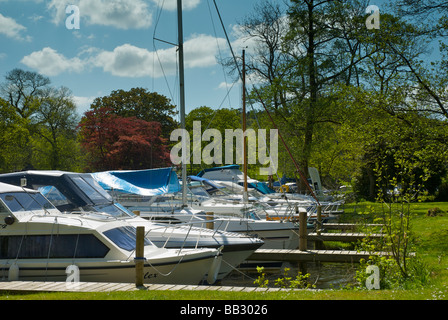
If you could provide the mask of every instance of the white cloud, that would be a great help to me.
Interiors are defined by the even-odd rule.
[[[32,39],[28,36],[25,37],[21,34],[26,31],[26,27],[17,23],[15,20],[9,17],[5,17],[0,12],[0,34],[3,34],[10,38],[23,41],[24,40],[29,41]]]
[[[153,54],[145,49],[139,48],[129,44],[124,44],[124,45],[117,47],[112,51],[102,51],[95,59],[95,66],[103,68],[104,72],[108,72],[113,75],[123,77],[137,77],[150,76],[152,72],[153,58]]]
[[[115,48],[111,51],[107,51],[92,47],[83,47],[76,57],[69,58],[49,47],[43,48],[42,50],[33,52],[22,59],[21,63],[47,76],[55,76],[65,72],[81,72],[91,67],[97,67],[103,69],[103,71],[119,77],[128,77],[132,78],[141,77],[151,77],[158,78],[164,75],[170,76],[177,74],[178,58],[177,47],[172,47],[168,49],[161,49],[156,52],[152,51],[129,44],[125,44]],[[184,42],[184,60],[185,68],[200,68],[209,67],[217,65],[216,56],[218,52],[218,47],[223,47],[225,44],[225,40],[221,38],[217,39],[208,35],[198,34]]]
[[[50,0],[46,7],[53,13],[53,23],[60,24],[64,22],[68,16],[65,9],[69,5],[74,5],[78,6],[80,14],[81,24],[93,25],[112,26],[119,29],[137,29],[148,28],[152,23],[152,14],[149,10],[146,2],[142,0],[80,0],[76,1],[68,0]]]
[[[36,51],[27,56],[24,57],[21,61],[23,64],[38,71],[40,73],[47,76],[55,76],[60,74],[64,72],[81,72],[84,68],[86,62],[76,57],[69,59],[62,55],[52,48],[46,47],[40,51]]]
[[[93,102],[96,97],[90,97],[74,96],[73,98],[76,105],[79,113],[83,114],[85,112],[90,109],[90,106]]]
[[[192,68],[199,67],[205,67],[212,66],[217,64],[216,57],[219,51],[219,48],[225,48],[226,44],[226,40],[222,38],[216,38],[208,35],[200,34],[194,36],[188,40],[184,42],[184,47],[185,63],[186,67]]]
[[[164,9],[169,10],[177,10],[177,0],[167,0],[163,1],[159,0],[152,0],[153,2],[159,6],[163,6]],[[182,5],[183,10],[191,10],[197,7],[199,4],[201,0],[183,0]]]
[[[112,51],[103,51],[95,58],[95,65],[116,76],[127,77],[143,77],[147,76],[157,78],[166,75],[174,75],[177,71],[177,61],[178,61],[176,48],[162,49],[155,52],[128,44],[117,47]],[[216,57],[218,50],[218,44],[223,47],[225,40],[221,38],[217,39],[211,36],[205,35],[196,35],[184,43],[184,63],[186,68],[200,68],[213,66],[217,64]]]

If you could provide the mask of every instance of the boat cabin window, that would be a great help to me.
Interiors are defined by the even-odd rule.
[[[57,187],[50,185],[46,186],[42,186],[38,187],[38,191],[42,193],[50,202],[58,208],[62,208],[64,206],[70,206],[71,202],[57,189]]]
[[[96,203],[104,203],[105,201],[112,202],[113,200],[111,196],[103,189],[99,185],[91,176],[87,177],[87,176],[83,177],[75,176],[77,177],[72,177],[72,181],[87,195],[87,197]]]
[[[44,235],[0,236],[0,259],[35,259],[56,258],[104,258],[109,251],[108,247],[92,234],[67,234],[62,235]]]
[[[207,192],[203,187],[192,187],[190,189],[192,193],[200,198],[210,198],[210,196]]]
[[[128,251],[132,251],[136,249],[136,227],[126,226],[128,227],[120,227],[116,228],[103,232],[105,236],[109,238],[113,242],[120,248]],[[149,245],[152,243],[146,238],[144,238],[144,245]]]
[[[39,193],[17,192],[10,192],[12,193],[1,194],[0,197],[5,205],[13,212],[26,211],[40,210],[49,209],[54,209],[54,206],[44,197]]]
[[[3,213],[8,213],[7,209],[0,203],[0,214]]]

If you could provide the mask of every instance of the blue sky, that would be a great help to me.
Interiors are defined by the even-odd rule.
[[[35,71],[49,77],[54,87],[64,86],[69,88],[72,92],[80,114],[87,110],[94,98],[109,95],[111,91],[119,89],[128,90],[134,87],[142,87],[170,98],[173,104],[178,105],[179,95],[177,76],[177,54],[174,46],[153,40],[153,36],[177,44],[176,0],[0,0],[0,83],[4,81],[5,74],[14,68]],[[200,106],[240,108],[241,104],[241,84],[234,84],[227,98],[227,88],[233,83],[217,60],[216,56],[230,57],[230,52],[212,0],[183,0],[184,8],[183,12],[185,51],[186,112]],[[251,42],[238,36],[235,27],[242,19],[253,12],[253,7],[260,0],[216,0],[227,31],[230,36],[235,54],[241,54],[243,46],[250,50]],[[74,12],[65,10],[70,4],[79,7],[80,29],[67,29],[66,22]],[[370,1],[370,4],[381,4],[383,0]]]
[[[143,87],[166,96],[177,106],[179,98],[176,51],[174,47],[158,41],[153,41],[153,36],[177,44],[176,0],[0,0],[0,82],[4,82],[4,75],[14,68],[35,71],[49,77],[54,87],[64,86],[71,89],[81,115],[87,109],[94,98],[109,95],[112,90],[122,89],[128,90],[134,87]],[[186,104],[187,111],[200,106],[239,108],[241,89],[237,83],[231,91],[231,99],[226,99],[227,90],[225,84],[232,82],[215,59],[219,55],[228,57],[230,53],[221,27],[212,0],[183,0],[183,14],[185,58]],[[253,11],[253,7],[257,0],[216,0],[227,31],[235,43],[234,51],[240,54],[242,49],[232,29],[238,22]],[[73,11],[66,12],[67,6],[73,4],[79,8],[80,29],[67,29],[66,22],[72,16]],[[163,73],[158,61],[162,61]]]

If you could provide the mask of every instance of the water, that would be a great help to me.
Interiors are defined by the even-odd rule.
[[[312,262],[306,264],[306,272],[310,274],[309,281],[317,289],[338,289],[347,285],[356,283],[355,277],[356,265],[348,263],[310,263]],[[255,270],[244,270],[239,269],[234,271],[228,275],[221,281],[220,285],[225,286],[233,286],[256,287],[259,285],[253,284],[260,274]],[[288,276],[294,279],[299,271],[298,267],[285,262],[280,269],[267,269],[264,271],[269,282],[268,287],[275,287],[275,280],[284,277],[284,268],[287,267],[291,269],[288,272]]]

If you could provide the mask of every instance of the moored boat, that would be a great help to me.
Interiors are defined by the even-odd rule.
[[[68,267],[73,266],[78,270],[79,282],[135,282],[135,267],[136,228],[124,221],[114,220],[110,216],[96,213],[90,213],[74,216],[63,214],[50,203],[42,194],[37,191],[7,184],[0,182],[0,262],[3,272],[3,279],[35,281],[68,281]],[[144,238],[144,283],[191,284],[198,284],[207,273],[212,273],[216,271],[211,269],[215,260],[219,254],[219,249],[172,249],[158,248],[148,238]]]

